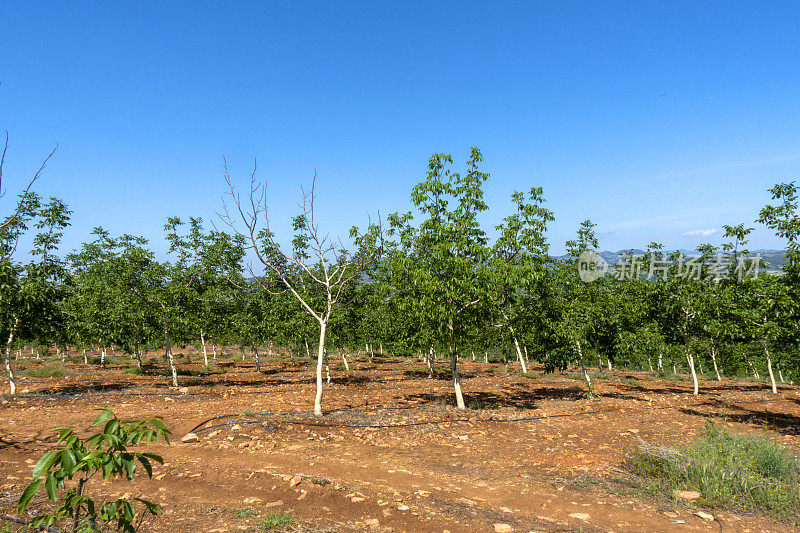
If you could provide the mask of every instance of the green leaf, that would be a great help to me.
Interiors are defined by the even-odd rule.
[[[115,417],[114,413],[110,409],[96,408],[96,410],[101,410],[102,412],[95,420],[93,424],[94,426],[100,425]]]
[[[17,509],[18,515],[24,512],[33,496],[34,496],[44,482],[44,479],[37,479],[27,486],[20,498],[18,502]]]
[[[46,453],[37,463],[32,473],[32,477],[35,479],[41,477],[42,473],[48,470],[55,462],[58,458],[61,452],[57,451],[52,451]]]
[[[45,485],[45,489],[51,502],[55,503],[57,500],[57,492],[58,482],[54,474],[50,473],[46,478]]]

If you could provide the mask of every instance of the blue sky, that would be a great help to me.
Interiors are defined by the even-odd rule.
[[[782,242],[753,222],[773,183],[798,179],[800,169],[800,3],[784,2],[139,2],[0,2],[0,128],[10,133],[3,185],[11,193],[0,201],[0,213],[57,141],[60,145],[36,190],[63,198],[74,210],[73,225],[65,240],[65,249],[77,248],[94,226],[148,236],[157,250],[164,250],[161,227],[169,215],[215,219],[224,189],[221,158],[226,155],[235,179],[244,185],[254,157],[269,186],[272,223],[279,234],[288,232],[302,185],[308,185],[316,168],[319,220],[333,234],[345,235],[351,224],[363,225],[369,216],[408,210],[411,187],[425,177],[427,158],[434,152],[453,153],[460,168],[474,144],[482,149],[491,178],[485,192],[492,209],[485,222],[491,227],[510,212],[510,193],[541,185],[556,219],[548,233],[553,252],[561,253],[583,218],[595,221],[603,250],[641,247],[654,240],[673,248],[693,248],[701,242],[719,243],[722,225],[744,222],[758,227],[749,247],[782,247]]]

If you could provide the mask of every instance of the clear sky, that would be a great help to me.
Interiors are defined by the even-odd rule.
[[[10,132],[4,184],[9,193],[0,203],[0,214],[57,141],[59,147],[36,190],[65,199],[75,212],[65,248],[77,248],[94,226],[148,236],[157,250],[164,250],[161,227],[169,215],[215,218],[223,191],[222,156],[227,156],[235,178],[244,184],[254,157],[269,186],[275,231],[287,232],[302,185],[308,185],[316,168],[320,222],[342,237],[352,224],[363,225],[369,216],[408,210],[411,187],[425,177],[427,158],[434,152],[453,153],[460,168],[473,145],[481,147],[491,178],[485,189],[492,211],[485,221],[492,226],[510,211],[510,193],[541,185],[556,219],[548,233],[553,252],[561,253],[583,218],[597,222],[601,249],[634,248],[657,240],[672,248],[693,248],[701,242],[719,243],[722,224],[753,223],[773,184],[800,178],[800,2],[382,2],[49,2],[0,0],[0,128]],[[783,243],[760,227],[749,248],[783,247]]]

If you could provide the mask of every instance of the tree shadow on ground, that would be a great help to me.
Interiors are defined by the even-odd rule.
[[[71,383],[38,389],[30,395],[42,395],[67,396],[116,391],[125,391],[139,387],[139,384],[131,383],[110,383],[91,382],[87,383]],[[22,399],[26,395],[20,395]]]
[[[723,418],[728,421],[746,424],[756,424],[765,429],[772,430],[785,435],[800,435],[800,417],[792,414],[753,410],[734,405],[726,405],[723,403],[724,408],[738,412],[733,413],[719,412],[705,412],[694,409],[686,408],[679,409],[680,412],[695,416],[699,416],[710,419],[715,418]]]
[[[584,398],[584,389],[580,387],[539,387],[533,390],[523,387],[517,387],[510,391],[499,392],[475,391],[464,394],[465,403],[473,408],[478,409],[512,408],[526,410],[537,408],[539,403],[551,400],[563,400],[572,401]],[[439,393],[413,393],[398,397],[399,400],[421,404],[433,404],[440,403],[444,400],[454,404],[454,393],[451,389]]]
[[[412,379],[429,379],[439,381],[452,381],[453,376],[450,370],[442,370],[438,369],[434,370],[433,376],[431,378],[428,369],[408,369],[403,371],[403,375]],[[475,377],[475,372],[466,372],[460,369],[458,373],[461,380],[468,379]]]

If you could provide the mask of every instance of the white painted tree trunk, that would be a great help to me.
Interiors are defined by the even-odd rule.
[[[695,369],[694,359],[690,348],[687,339],[685,342],[686,357],[692,376],[694,389],[693,394],[698,396],[699,392],[699,386],[697,376]]]
[[[488,364],[488,350],[485,350],[484,357],[484,362]]]
[[[326,329],[327,325],[325,321],[320,320],[320,329],[317,361],[316,376],[316,392],[314,406],[314,412],[315,416],[319,417],[323,416],[322,407],[323,383],[322,373],[325,354],[325,345]],[[306,348],[308,349],[307,341],[306,343]]]
[[[140,347],[138,342],[136,342],[134,348],[134,353],[137,360],[137,365],[140,370],[142,369],[142,363],[141,352]],[[84,352],[85,354],[85,349]]]
[[[719,371],[718,366],[715,347],[713,343],[713,338],[712,341],[710,353],[712,360],[713,366],[717,381],[721,381],[721,376]]]
[[[85,347],[82,348],[82,353],[85,365],[88,365],[88,360],[87,351]]]
[[[8,376],[10,389],[10,393],[12,396],[16,394],[16,383],[15,378],[11,364],[10,355],[11,349],[17,329],[19,328],[20,321],[19,317],[15,317],[5,348],[5,365]]]
[[[426,360],[428,366],[429,374],[428,378],[433,378],[434,372],[434,361],[435,357],[434,346],[431,344]]]
[[[769,352],[766,339],[762,339],[763,344],[766,357],[767,367],[770,379],[771,386],[773,394],[777,394],[777,389],[773,371],[770,353]]]
[[[518,340],[515,335],[513,329],[510,325],[509,328],[511,331],[514,345],[521,367],[523,373],[527,375],[527,369],[524,357],[519,344]]]
[[[324,364],[326,376],[326,382],[327,384],[331,384],[331,377],[328,356],[328,352],[326,347],[324,350]]]
[[[170,366],[173,387],[178,387],[177,372],[171,347],[168,325],[167,320],[165,315],[164,320],[164,327],[165,345],[166,357]]]
[[[611,371],[612,369],[612,364],[610,360],[610,357],[607,356],[607,370]]]
[[[106,348],[107,347],[103,346],[101,352],[101,359],[100,363],[102,367],[103,366],[105,365],[106,352]]]
[[[346,372],[350,370],[349,366],[344,349],[342,349],[341,352],[341,354],[345,368]]]
[[[212,345],[213,360],[216,361],[217,353],[216,346],[214,342],[212,341],[211,347]]]
[[[457,367],[457,349],[454,341],[451,345],[450,350],[451,368],[454,386],[454,390],[456,399],[457,409],[462,410],[466,410],[465,402],[464,401],[461,387]]]
[[[204,336],[204,332],[201,328],[200,332],[201,342],[204,360],[204,365],[207,366],[209,365],[207,354],[206,344]]]
[[[663,353],[659,352],[657,364],[657,369],[660,373],[664,373],[663,362]]]
[[[651,359],[650,355],[648,355],[648,363],[649,371],[652,372],[653,372],[652,362]]]
[[[305,347],[308,359],[311,359],[310,351],[307,339],[304,338]]]
[[[586,369],[584,358],[582,351],[582,348],[580,342],[576,342],[577,351],[579,356],[579,362],[580,362],[585,381],[586,381],[588,391],[591,393],[592,391],[592,385],[590,377]]]
[[[472,361],[475,361],[476,360],[476,356],[474,350],[471,350]]]
[[[379,341],[379,351],[380,355],[384,356],[384,349],[383,351],[382,341]]]
[[[785,382],[782,374],[782,370],[780,369],[778,369],[779,378],[780,382],[784,383]]]

